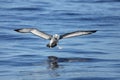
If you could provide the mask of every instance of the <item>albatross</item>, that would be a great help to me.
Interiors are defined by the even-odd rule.
[[[84,31],[81,30],[68,33],[66,33],[62,35],[55,34],[53,35],[48,34],[35,28],[23,28],[19,29],[15,29],[16,32],[25,33],[33,33],[35,35],[47,40],[51,40],[50,41],[47,45],[47,47],[52,48],[56,46],[57,46],[57,45],[59,41],[59,40],[67,38],[71,38],[72,37],[86,35],[91,34],[96,32],[98,30],[82,30]]]

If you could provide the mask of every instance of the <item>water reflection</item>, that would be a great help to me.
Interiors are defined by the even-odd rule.
[[[86,62],[99,61],[97,59],[87,58],[75,58],[77,57],[73,58],[62,58],[54,56],[48,56],[48,72],[51,77],[56,77],[60,76],[60,75],[59,71],[60,73],[64,67],[63,66],[65,65],[60,65],[60,63],[64,63],[67,62],[65,63],[76,62]],[[62,74],[61,73],[61,75],[62,75]]]
[[[75,74],[73,75],[78,75],[77,77],[80,79],[82,79],[84,74],[88,74],[92,76],[94,76],[91,74],[96,74],[97,72],[92,71],[94,70],[99,72],[100,70],[101,72],[101,67],[108,71],[108,68],[110,68],[110,64],[109,67],[107,67],[104,65],[99,64],[102,63],[107,62],[107,63],[112,61],[117,62],[117,60],[105,59],[91,58],[87,58],[71,57],[64,57],[48,56],[46,60],[45,57],[42,61],[42,58],[41,60],[39,55],[39,57],[34,55],[20,55],[22,56],[18,55],[20,56],[15,56],[18,58],[14,58],[17,62],[15,63],[13,59],[14,65],[11,63],[12,68],[13,67],[17,67],[19,69],[15,72],[17,72],[17,74],[13,74],[11,75],[16,75],[19,80],[41,80],[39,79],[43,80],[44,79],[53,80],[53,78],[59,78],[65,76],[71,75]],[[21,64],[20,66],[17,64]],[[74,79],[74,76],[70,76],[73,77]],[[40,59],[35,59],[38,58]],[[83,64],[86,63],[88,64]],[[10,72],[5,72],[8,73]],[[87,80],[89,79],[84,79]],[[27,63],[27,67],[26,65]],[[77,79],[76,77],[75,79]],[[89,65],[91,66],[88,66]],[[112,69],[112,66],[111,67]]]
[[[59,68],[58,57],[54,56],[48,56],[48,68],[49,72],[48,72],[51,77],[55,77],[60,76],[60,75],[57,70]]]
[[[90,60],[90,62],[94,61],[98,61],[98,59],[88,58],[75,58],[77,57],[73,58],[62,58],[54,56],[48,56],[48,69],[54,70],[60,67],[59,63],[64,62],[89,62]]]
[[[58,62],[58,58],[55,56],[48,56],[48,63],[49,67],[48,68],[53,70],[57,68],[59,68]]]
[[[53,69],[58,68],[59,68],[59,63],[62,62],[94,62],[103,61],[103,59],[90,58],[86,58],[72,57],[64,58],[53,56],[48,56],[48,60],[49,68]]]

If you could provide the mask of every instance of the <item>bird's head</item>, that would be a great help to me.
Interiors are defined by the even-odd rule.
[[[59,39],[59,35],[57,34],[56,33],[53,37],[57,39]]]

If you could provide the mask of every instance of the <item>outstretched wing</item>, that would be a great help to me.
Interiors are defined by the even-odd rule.
[[[43,32],[33,28],[24,28],[20,29],[16,29],[15,31],[22,33],[32,33],[36,35],[45,39],[46,39],[50,40],[52,36]]]
[[[60,34],[60,39],[73,37],[78,36],[80,36],[90,34],[94,33],[98,30],[90,30],[86,31],[77,31],[68,33],[61,35]]]

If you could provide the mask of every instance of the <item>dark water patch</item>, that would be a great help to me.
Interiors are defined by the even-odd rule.
[[[25,63],[21,62],[15,62],[13,63],[14,62],[10,63],[4,64],[6,63],[0,65],[14,66],[15,67],[21,67],[24,66],[22,67],[27,66],[34,66],[33,63],[23,62]]]
[[[96,77],[90,78],[92,77],[86,78],[82,78],[81,77],[77,78],[67,79],[68,80],[117,80],[117,78],[112,78],[102,77],[104,78],[100,77]]]
[[[81,63],[84,64],[82,63],[86,64],[90,64],[93,63],[92,65],[88,67],[89,68],[102,68],[100,67],[108,68],[109,65],[109,68],[113,68],[114,66],[109,64],[103,65],[104,64],[100,65],[96,65],[96,64],[100,63],[98,64],[105,63],[112,63],[120,61],[120,60],[106,59],[91,58],[83,58],[73,57],[65,58],[53,56],[48,56],[48,62],[49,68],[54,70],[55,69],[62,67],[66,66],[64,65],[71,66],[69,65],[74,66],[75,66],[75,67],[81,64]],[[74,71],[76,70],[72,71],[72,73],[77,71]],[[94,63],[95,65],[93,66]]]
[[[102,43],[102,41],[87,41],[90,43]]]
[[[90,1],[86,0],[82,1],[84,0],[70,0],[67,2],[78,3],[93,3],[95,1],[93,0]]]
[[[5,35],[0,35],[1,39],[7,39],[5,40],[9,39],[8,40],[12,38],[13,36],[14,35],[10,35],[6,34],[7,35],[3,34]]]
[[[120,17],[118,16],[119,17],[115,16],[101,17],[79,17],[81,16],[77,17],[73,16],[65,17],[60,15],[55,18],[54,17],[48,18],[48,20],[52,20],[63,21],[86,21],[90,22],[94,21],[94,23],[99,21],[102,22],[109,22],[107,21],[111,22],[116,21],[114,22],[119,21]]]
[[[38,16],[33,15],[31,16],[30,14],[26,15],[20,14],[22,15],[17,15],[13,14],[15,15],[11,14],[9,14],[5,15],[4,14],[0,15],[0,16],[2,19],[0,21],[2,22],[6,21],[4,22],[11,21],[21,22],[17,20],[35,20],[39,18]],[[25,14],[26,14],[26,13],[25,12]]]
[[[45,9],[44,8],[40,8],[39,6],[39,8],[29,7],[18,7],[14,8],[10,8],[5,10],[16,11],[45,11]]]
[[[82,15],[78,13],[74,13],[70,12],[72,13],[61,13],[61,15],[63,15],[68,16],[66,15],[71,16],[78,16]]]
[[[29,24],[20,24],[18,25],[16,24],[12,25],[16,27],[12,27],[14,28],[12,30],[16,29],[20,28],[24,28],[22,27],[27,28],[33,28],[33,26]],[[19,28],[17,28],[17,27],[18,27]]]
[[[11,71],[7,70],[2,70],[1,69],[0,74],[3,73],[4,74],[5,73],[9,73]]]
[[[91,21],[107,21],[120,20],[120,17],[118,16],[107,16],[103,17],[86,17],[76,18],[74,18],[78,20]]]
[[[117,11],[118,10],[119,12],[120,8],[118,7],[116,8],[108,8],[111,10],[116,10]]]
[[[106,35],[104,32],[104,35],[96,35],[84,37],[81,38],[85,38],[92,39],[96,39],[99,38],[97,39],[103,38],[101,39],[105,38],[103,39],[112,38],[118,38],[120,36],[118,35],[110,35],[106,33]],[[102,34],[103,34],[103,33],[102,32]],[[111,33],[110,32],[110,34],[111,34]]]
[[[16,17],[16,19],[22,20],[33,21],[31,20],[35,21],[33,20],[39,20],[39,17],[31,17],[19,16],[20,17]]]
[[[43,5],[50,5],[50,2],[40,1],[36,0],[38,1],[32,1],[30,2],[38,4]]]
[[[108,29],[101,30],[99,30],[103,32],[101,33],[105,32],[108,33],[112,32],[110,33],[115,33],[119,31],[118,29],[114,28],[115,29],[111,29],[107,30]]]
[[[116,2],[120,2],[120,0],[98,0],[94,2],[101,3],[111,3]]]
[[[57,15],[55,16],[59,16],[63,17],[62,16],[66,17],[70,16],[68,17],[75,17],[88,15],[87,16],[89,15],[90,17],[90,14],[84,14],[72,11],[62,10],[55,10],[51,13],[54,13],[50,15],[54,16]]]
[[[101,26],[106,27],[108,26],[108,27],[112,26],[116,26],[116,24],[114,23],[105,23],[99,24],[100,23],[92,25],[90,26],[98,26],[103,27]]]
[[[6,3],[4,4],[9,3],[13,3],[13,1],[9,0],[0,0],[0,3]]]
[[[107,59],[103,59],[93,58],[86,58],[76,57],[72,57],[64,58],[53,56],[48,56],[48,60],[52,61],[53,62],[59,62],[57,63],[62,62],[107,62],[105,61],[109,62],[113,62],[120,61],[120,60]]]
[[[100,18],[96,17],[82,17],[80,18],[73,18],[74,20],[87,21],[98,21],[102,19],[99,17]]]
[[[91,58],[81,58],[75,57],[73,58],[58,58],[58,62],[107,62],[105,61],[109,62],[113,62],[120,61],[120,60],[107,59],[103,59]]]
[[[69,44],[65,43],[67,44],[60,44],[62,45],[66,45],[70,46],[68,45],[73,46],[77,46],[81,45],[82,46],[86,44],[80,43]]]
[[[82,54],[80,53],[85,54],[110,54],[108,53],[96,51],[73,51],[73,52],[78,53]]]
[[[6,49],[2,48],[0,48],[0,56],[1,54],[0,58],[5,58],[2,56],[6,55],[6,56],[10,54],[3,51],[8,49],[4,48]]]
[[[29,54],[31,55],[18,55],[13,57],[24,58],[41,58],[41,56],[39,55],[35,55]]]
[[[6,23],[9,22],[15,22],[13,23],[22,22],[19,20],[28,20],[26,21],[31,20],[38,20],[40,18],[35,16],[30,16],[26,15],[28,16],[22,15],[0,15],[1,18],[4,18],[0,20],[0,22]]]
[[[114,68],[120,68],[120,64],[119,63],[117,64],[118,63],[109,65],[109,67]],[[120,60],[118,61],[115,62],[119,62]],[[120,72],[120,71],[116,71],[119,72]]]
[[[0,51],[0,55],[4,55],[5,53]]]
[[[29,66],[29,67],[32,66],[38,66],[34,64],[38,64],[38,62],[19,62],[17,61],[12,64],[8,66],[22,67]],[[40,64],[39,65],[40,67]]]
[[[0,32],[4,33],[6,32],[7,34],[8,34],[6,30],[13,31],[14,31],[15,28],[11,26],[0,26],[0,30],[1,29],[3,30]],[[5,32],[4,32],[4,31],[5,31]]]
[[[2,34],[4,35],[0,35],[1,39],[4,40],[38,40],[37,38],[27,37],[23,37],[22,35],[22,38],[19,34],[19,36],[15,35],[11,35],[7,34],[8,35]]]
[[[105,52],[100,51],[102,52],[98,51],[84,51],[77,49],[66,49],[68,50],[63,49],[65,50],[57,50],[57,52],[61,52],[65,53],[68,52],[66,53],[79,54],[102,54],[100,55],[106,54],[110,54]]]
[[[0,60],[0,65],[3,66],[1,65],[6,65],[7,66],[12,64],[13,63],[9,60]]]
[[[39,45],[34,45],[36,46],[32,45],[30,48],[28,45],[28,49],[40,51],[47,49],[49,48],[45,45],[47,44],[43,44],[39,43]],[[44,53],[43,52],[43,54],[44,54]]]
[[[26,58],[26,56],[23,57],[19,56],[13,56],[12,58],[4,60],[0,60],[0,65],[3,66],[10,66],[19,67],[32,66],[41,66],[39,65],[44,64],[44,62],[39,56],[39,59],[37,55],[37,57],[35,56],[28,57],[28,54]]]
[[[3,23],[10,23],[8,22],[13,23],[17,23],[21,21],[10,20],[12,21],[8,20],[3,20],[1,21],[0,22]]]
[[[37,1],[30,1],[36,5],[32,5],[30,6],[39,7],[49,7],[47,8],[54,6],[49,2]]]
[[[112,46],[116,45],[120,45],[120,43],[116,42],[117,43],[113,42],[115,43],[112,42],[110,42],[106,44]]]
[[[73,58],[58,58],[58,62],[98,62],[103,60],[100,59],[88,58],[80,58],[77,57]]]
[[[11,18],[15,16],[16,15],[10,14],[0,14],[0,17],[3,18]]]
[[[101,19],[110,20],[120,20],[120,16],[107,16],[105,17],[101,17]]]
[[[119,0],[89,0],[91,1],[85,0],[69,0],[69,2],[76,3],[111,3],[116,2],[120,2]]]
[[[83,20],[81,18],[77,18],[69,17],[62,17],[64,16],[61,17],[59,16],[55,18],[49,18],[49,20],[53,20],[62,21],[78,21]]]

